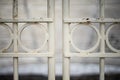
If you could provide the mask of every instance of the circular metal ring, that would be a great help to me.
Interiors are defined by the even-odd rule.
[[[44,27],[44,25],[37,23],[28,23],[24,24],[22,29],[19,31],[18,36],[19,34],[18,41],[19,43],[23,49],[29,52],[37,52],[42,50],[47,42],[48,38],[48,33]],[[21,40],[21,34],[26,27],[30,26],[31,25],[40,25],[37,27],[40,27],[45,33],[45,39],[41,47],[40,47],[36,49],[30,49],[25,46],[24,45]]]
[[[80,52],[91,52],[95,50],[99,45],[101,37],[99,31],[96,27],[91,24],[76,24],[79,25],[85,25],[89,26],[94,29],[97,34],[98,38],[96,43],[93,47],[86,50],[82,50],[77,47],[74,43],[72,37],[74,30],[76,30],[78,27],[73,28],[71,32],[71,38],[70,36],[71,43],[74,49]]]
[[[106,43],[109,48],[115,52],[118,52],[119,54],[120,50],[117,49],[112,46],[109,41],[108,37],[110,30],[115,26],[113,25],[117,25],[114,23],[113,24],[112,23],[108,29],[107,28],[106,35]]]
[[[9,27],[10,26],[4,23],[0,23],[1,26],[6,28],[9,33],[10,37],[10,40],[7,46],[1,49],[0,52],[3,52],[9,48],[10,48],[11,44],[12,46],[13,40],[13,36],[12,29]]]

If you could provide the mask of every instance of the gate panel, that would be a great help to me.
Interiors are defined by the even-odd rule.
[[[70,15],[70,0],[63,0],[63,21],[64,37],[64,45],[63,62],[63,80],[70,80],[70,58],[73,57],[82,57],[86,58],[88,57],[99,58],[100,60],[99,62],[100,76],[99,80],[105,80],[104,74],[105,70],[104,72],[105,62],[105,58],[112,57],[120,57],[120,50],[117,50],[113,49],[113,48],[110,44],[108,38],[109,29],[112,27],[110,25],[107,31],[105,31],[105,24],[108,23],[116,24],[120,22],[120,20],[119,19],[105,18],[104,13],[105,15],[104,9],[105,9],[104,5],[105,7],[105,3],[104,1],[106,0],[99,0],[99,18],[71,18]],[[78,23],[76,24],[83,26],[81,25],[86,25],[93,29],[96,33],[96,34],[98,37],[96,44],[92,47],[86,50],[79,49],[74,43],[72,39],[72,35],[75,30],[76,28],[77,30],[77,27],[72,29],[71,31],[70,28],[70,24],[72,24],[73,23]],[[109,52],[109,53],[105,51],[105,44],[107,44],[107,46],[114,52]],[[94,27],[93,23],[99,23],[100,27],[100,29],[98,29],[95,25]],[[70,48],[70,44],[76,51],[76,52],[71,51]],[[101,50],[98,52],[94,52],[98,47]]]
[[[8,57],[13,58],[13,65],[14,63],[13,68],[14,72],[13,77],[14,75],[14,80],[19,80],[18,68],[19,66],[18,67],[19,62],[19,58],[22,57],[28,58],[29,57],[44,57],[48,58],[48,80],[55,80],[55,62],[54,53],[55,55],[54,50],[54,41],[55,43],[54,38],[54,15],[55,5],[55,1],[53,0],[47,0],[47,18],[33,19],[18,19],[18,0],[13,0],[13,19],[0,19],[0,25],[3,25],[3,27],[6,27],[10,33],[11,37],[11,41],[9,45],[5,48],[2,51],[1,49],[0,57]],[[42,29],[45,33],[45,37],[46,37],[44,42],[42,46],[42,47],[33,50],[29,49],[22,44],[21,39],[21,34],[24,29],[30,25],[37,25],[41,26],[41,23],[47,23],[48,27],[48,31],[47,32],[44,26],[41,27]],[[12,44],[14,47],[13,52],[11,53],[5,53],[6,50],[10,47],[11,47]],[[48,44],[48,51],[46,52],[38,52],[41,51],[43,49],[45,44]],[[18,30],[18,24],[20,23],[25,23],[24,27],[20,30]],[[21,52],[18,50],[18,46],[22,47],[26,52]],[[13,24],[12,29],[5,23],[11,23]]]

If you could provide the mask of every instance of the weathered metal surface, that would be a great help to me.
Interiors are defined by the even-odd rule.
[[[105,71],[104,69],[105,65],[105,58],[112,57],[120,57],[120,50],[116,49],[111,45],[109,40],[108,37],[110,30],[115,26],[113,25],[118,24],[120,23],[120,19],[105,18],[105,0],[99,0],[99,18],[74,18],[70,16],[70,1],[72,0],[63,0],[63,21],[64,37],[64,43],[63,60],[63,80],[70,80],[70,61],[71,59],[69,58],[76,57],[88,57],[99,58],[99,72],[100,76],[99,80],[104,80],[105,78],[105,73],[104,75]],[[82,25],[87,25],[88,27],[93,28],[93,29],[96,33],[94,34],[97,34],[97,40],[94,46],[89,48],[90,49],[83,50],[85,49],[79,49],[73,41],[73,37],[72,36],[75,31],[76,30],[78,29],[77,25],[84,26]],[[106,45],[105,47],[106,43],[107,45],[113,52],[110,53],[105,51]],[[105,28],[106,30],[105,26],[106,23],[112,23],[107,30],[106,32]],[[74,28],[70,29],[70,24],[74,24],[72,23],[76,23],[78,24],[72,27]],[[71,46],[76,50],[75,51],[71,51],[70,45]],[[95,53],[94,52],[98,47],[100,51],[99,51]],[[94,26],[94,23],[99,23],[99,26]],[[97,28],[98,27],[100,28]]]
[[[55,35],[54,31],[55,31],[54,25],[55,5],[55,0],[47,0],[47,18],[29,19],[19,19],[18,16],[18,4],[19,6],[18,1],[20,0],[13,0],[13,4],[12,11],[13,12],[12,17],[14,19],[1,19],[0,17],[0,25],[6,28],[10,34],[11,39],[8,45],[4,48],[0,50],[1,51],[0,56],[0,57],[5,58],[5,57],[8,58],[8,57],[13,58],[13,71],[14,69],[13,78],[15,80],[19,80],[19,74],[18,70],[19,66],[18,67],[19,61],[17,60],[21,57],[26,57],[24,58],[33,57],[46,57],[48,60],[48,80],[55,80],[55,57],[54,59],[55,55],[54,48],[55,48],[54,46],[55,40],[54,40],[55,38],[54,33]],[[45,39],[41,47],[40,47],[36,49],[30,49],[28,48],[22,43],[21,38],[22,35],[21,35],[24,29],[32,25],[35,25],[41,29],[45,34]],[[13,48],[12,52],[5,52],[7,49],[11,47],[12,44],[13,46]],[[48,51],[44,52],[41,51],[44,49],[45,45],[48,45]],[[21,23],[26,23],[22,26],[21,27],[19,31],[18,24]],[[18,46],[22,47],[22,49],[26,52],[20,52],[18,47],[20,47]],[[7,23],[11,23],[13,24],[12,28],[8,25],[7,24]],[[47,30],[46,27],[41,23],[46,23],[47,25]]]

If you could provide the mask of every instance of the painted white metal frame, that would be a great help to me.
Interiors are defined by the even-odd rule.
[[[118,50],[113,47],[112,46],[109,41],[108,36],[110,31],[114,26],[115,25],[120,23],[120,19],[105,18],[104,11],[105,2],[104,1],[106,0],[99,0],[99,18],[70,18],[70,0],[62,0],[63,12],[62,10],[63,14],[63,32],[64,37],[63,42],[64,46],[63,59],[63,80],[70,80],[70,58],[73,57],[88,57],[99,58],[100,60],[100,65],[99,63],[100,67],[99,66],[100,70],[100,76],[99,80],[105,80],[104,74],[105,58],[112,57],[120,57],[120,50]],[[91,48],[87,50],[82,50],[76,47],[76,46],[72,40],[72,35],[76,28],[77,30],[77,27],[76,27],[71,30],[69,28],[71,23],[79,23],[76,25],[87,25],[95,30],[98,37],[96,44]],[[112,53],[113,52],[109,53],[105,52],[105,42],[109,48],[114,52]],[[112,23],[109,28],[108,28],[106,32],[105,31],[105,23]],[[92,23],[99,23],[100,25],[100,30],[93,25]],[[94,50],[98,48],[99,44],[100,46],[100,52],[94,53],[93,52]],[[70,51],[70,45],[72,45],[72,47],[78,52],[74,52],[76,53]]]
[[[54,23],[54,19],[55,11],[54,13],[55,7],[55,0],[47,0],[47,14],[48,18],[31,19],[18,19],[18,0],[13,0],[13,19],[0,19],[0,25],[6,28],[10,34],[11,38],[9,43],[4,49],[0,50],[1,51],[0,54],[0,58],[8,57],[13,58],[13,65],[14,75],[13,73],[14,80],[19,80],[18,67],[19,67],[18,64],[19,66],[19,61],[18,61],[20,57],[26,57],[24,58],[33,57],[44,57],[48,58],[48,80],[55,80],[55,61],[54,54],[55,56],[54,49],[55,41],[54,34],[55,30]],[[26,47],[22,44],[20,36],[21,37],[22,35],[21,34],[24,29],[30,25],[37,25],[42,26],[41,28],[46,34],[45,36],[46,38],[42,46],[43,47],[37,48],[39,49],[32,50]],[[49,46],[48,52],[44,53],[39,52],[37,51],[41,51],[44,47],[45,44],[47,44],[47,41]],[[12,53],[5,53],[5,52],[12,44],[14,47],[14,49]],[[18,30],[18,24],[20,23],[25,23],[25,24],[21,30]],[[19,52],[18,47],[19,44],[26,52],[26,53]],[[47,23],[48,25],[48,31],[46,31],[44,25],[40,24],[43,23]],[[5,23],[13,23],[13,27],[12,28],[8,25]]]
[[[63,0],[63,23],[64,43],[63,48],[64,46],[63,61],[63,80],[70,80],[70,58],[73,57],[96,57],[100,58],[100,80],[104,80],[104,62],[105,58],[110,57],[120,57],[120,50],[115,49],[109,42],[108,35],[110,31],[113,27],[115,25],[118,23],[120,23],[120,19],[104,18],[104,0],[99,0],[100,2],[100,18],[94,19],[96,18],[70,18],[70,0]],[[18,19],[18,0],[13,0],[13,19],[0,19],[0,25],[1,25],[6,28],[9,32],[11,37],[10,42],[5,48],[1,50],[0,57],[9,57],[13,58],[13,60],[14,68],[13,66],[14,72],[14,80],[18,80],[19,79],[18,76],[19,76],[18,71],[18,59],[21,57],[47,57],[48,59],[48,79],[51,80],[55,80],[55,67],[54,48],[55,50],[54,45],[55,41],[54,40],[54,33],[55,29],[54,24],[54,16],[55,0],[48,0],[47,3],[48,11],[48,15],[47,13],[48,18],[32,19]],[[49,43],[49,51],[46,53],[38,53],[38,51],[42,49],[43,48],[41,48],[34,50],[33,51],[26,48],[24,46],[21,42],[20,38],[22,30],[29,25],[35,24],[35,25],[39,23],[46,23],[48,24],[49,32],[46,32],[43,27],[43,29],[46,33],[46,40],[44,44],[43,43],[43,47],[47,40]],[[95,46],[89,50],[81,50],[75,46],[75,45],[72,40],[72,38],[71,36],[75,29],[78,29],[74,27],[71,33],[69,29],[71,23],[79,23],[79,25],[87,25],[92,27],[96,32],[98,36],[98,40]],[[14,46],[14,51],[11,53],[4,53],[6,49],[7,49],[13,44]],[[18,45],[19,45],[23,46],[23,50],[24,48],[27,52],[27,55],[26,53],[22,53],[18,51]],[[106,53],[105,50],[105,42],[109,48],[115,52],[113,53]],[[19,32],[18,29],[18,23],[26,23],[23,28]],[[70,52],[70,43],[78,52],[79,53],[74,53]],[[105,23],[113,23],[108,29],[105,33]],[[97,48],[100,43],[100,52],[96,53],[93,53],[91,52]],[[100,28],[102,29],[98,30],[94,25],[91,24],[94,23],[100,23]],[[13,23],[13,27],[12,29],[5,23]],[[83,54],[78,54],[81,53]]]

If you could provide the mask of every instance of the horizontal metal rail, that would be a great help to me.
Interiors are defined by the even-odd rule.
[[[119,23],[120,21],[120,19],[106,18],[101,19],[103,18],[65,18],[64,21],[66,23],[81,23],[79,22],[83,23],[86,22],[99,23]]]
[[[49,23],[53,22],[53,19],[51,18],[41,18],[39,19],[0,19],[0,23],[26,23],[39,22],[44,23],[51,22]]]
[[[50,54],[52,53],[16,53],[18,54],[14,53],[0,53],[0,58],[4,58],[9,57],[9,58],[16,57],[26,57],[24,58],[33,57],[52,57],[54,56]]]
[[[120,57],[120,53],[107,53],[103,54],[99,53],[72,53],[66,56],[69,57],[91,57],[95,58],[93,57],[98,58],[113,58],[116,57],[114,58],[118,57],[119,58]]]

